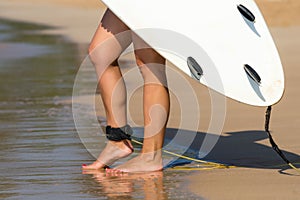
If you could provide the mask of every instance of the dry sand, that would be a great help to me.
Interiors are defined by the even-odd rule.
[[[294,161],[299,162],[300,146],[300,136],[299,132],[300,124],[300,98],[298,86],[300,83],[298,62],[300,62],[299,52],[300,46],[300,0],[256,0],[271,28],[271,32],[278,47],[284,67],[286,79],[286,91],[284,97],[274,108],[271,125],[274,137],[280,146],[291,156]],[[300,177],[279,174],[276,169],[266,169],[269,167],[250,167],[225,170],[202,171],[193,174],[189,188],[193,192],[208,199],[299,199],[300,193]],[[91,37],[105,8],[98,0],[42,0],[11,0],[6,2],[0,1],[0,17],[24,21],[46,24],[57,27],[52,33],[65,35],[75,42],[80,43],[87,43]],[[254,130],[263,130],[264,108],[251,107],[228,99],[226,120],[223,132],[224,140],[230,136],[235,135],[229,144],[234,147],[226,146],[225,142],[216,157],[226,162],[230,162],[233,156],[243,164],[247,165],[252,163],[257,164],[281,163],[280,159],[273,153],[265,136],[259,135],[264,133]],[[258,144],[264,147],[265,152],[255,148],[247,151],[247,139],[251,140],[251,144]],[[204,108],[204,121],[209,119],[209,115],[205,116],[205,112],[210,109]],[[176,126],[176,119],[171,119],[170,126]],[[239,140],[234,138],[246,139],[239,147]],[[203,93],[203,99],[210,98]],[[295,174],[291,169],[286,172]],[[226,153],[227,149],[233,154]],[[255,142],[250,139],[256,137]]]
[[[300,25],[300,14],[299,16],[300,8],[300,1],[296,0],[256,0],[257,3],[266,19],[267,23],[271,26],[291,26]]]

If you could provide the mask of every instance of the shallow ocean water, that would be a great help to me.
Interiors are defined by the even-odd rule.
[[[74,125],[71,101],[74,79],[79,66],[85,54],[86,44],[79,45],[71,42],[66,38],[60,35],[44,35],[43,30],[53,28],[47,26],[0,19],[0,142],[0,199],[7,199],[173,199],[203,199],[189,192],[187,176],[192,172],[169,170],[145,174],[130,174],[119,176],[110,176],[101,171],[95,172],[82,172],[80,164],[92,162],[93,158],[82,143]]]

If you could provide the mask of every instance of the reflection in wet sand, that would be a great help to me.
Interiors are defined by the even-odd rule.
[[[191,199],[199,200],[204,199],[192,193],[187,189],[188,185],[182,184],[186,177],[191,174],[191,172],[179,171],[168,169],[168,170],[146,173],[134,173],[112,174],[108,174],[103,170],[97,170],[83,171],[82,174],[85,175],[85,180],[91,180],[95,183],[93,185],[90,181],[86,186],[85,192],[93,193],[97,197],[105,195],[109,199],[134,199],[157,200],[162,200]],[[91,184],[93,189],[91,191]]]
[[[140,196],[141,194],[141,199],[150,200],[164,200],[168,199],[167,193],[164,191],[163,176],[163,172],[159,171],[160,172],[142,173],[138,173],[126,174],[128,173],[120,174],[109,174],[104,171],[95,170],[91,171],[83,171],[83,174],[90,174],[94,180],[98,182],[101,189],[104,194],[112,199],[132,199],[132,194],[137,188],[139,191]]]

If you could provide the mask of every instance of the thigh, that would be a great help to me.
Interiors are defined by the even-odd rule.
[[[93,53],[91,52],[94,51],[99,48],[101,49],[105,49],[106,52],[110,54],[115,54],[110,56],[117,58],[130,44],[132,42],[131,37],[131,32],[129,28],[115,15],[108,9],[103,16],[103,17],[94,35],[90,44],[89,51],[89,53]],[[100,48],[103,47],[105,48]]]
[[[165,63],[165,59],[158,53],[145,42],[138,36],[134,33],[132,31],[132,39],[134,46],[134,50],[138,65],[152,63],[160,64],[164,65]]]

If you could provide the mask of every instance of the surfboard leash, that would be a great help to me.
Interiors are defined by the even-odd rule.
[[[180,158],[192,161],[203,164],[204,165],[200,167],[202,168],[186,167],[182,166],[178,166],[172,167],[172,169],[177,170],[197,170],[195,169],[202,170],[206,170],[219,169],[223,169],[234,168],[237,166],[223,164],[214,162],[206,161],[194,158],[193,158],[175,153],[167,150],[162,149],[163,152],[170,155]],[[134,139],[132,139],[132,142],[137,143],[135,144],[143,145],[143,143],[138,141]]]
[[[291,168],[295,170],[299,173],[300,173],[300,169],[299,169],[292,164],[286,157],[275,142],[270,132],[269,127],[271,114],[272,108],[272,106],[268,106],[265,115],[265,131],[267,134],[269,138],[269,141],[272,146],[272,147],[277,153]]]

